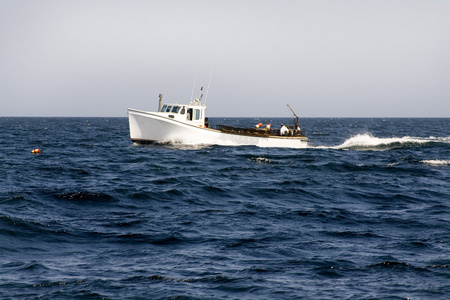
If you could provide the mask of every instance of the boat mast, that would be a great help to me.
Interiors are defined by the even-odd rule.
[[[159,99],[158,112],[162,111],[161,110],[161,104],[163,96],[163,94],[159,94]]]
[[[294,122],[295,120],[295,127],[297,130],[298,126],[298,117],[291,107],[290,106],[288,103],[287,105],[295,117]]]
[[[200,100],[198,101],[201,101],[203,97],[203,86],[201,86],[200,91],[200,95],[198,99]]]

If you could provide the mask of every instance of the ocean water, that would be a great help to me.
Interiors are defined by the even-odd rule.
[[[450,119],[341,119],[337,118],[301,119],[299,123],[311,140],[307,149],[242,147],[161,145],[138,146],[130,143],[127,118],[0,118],[0,299],[448,299],[450,295]],[[249,126],[259,123],[292,123],[292,119],[210,118],[210,123]],[[35,148],[42,149],[40,154],[30,153]]]

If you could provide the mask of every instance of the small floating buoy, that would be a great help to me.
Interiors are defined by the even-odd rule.
[[[30,152],[33,154],[39,154],[40,153],[40,149],[35,149]]]

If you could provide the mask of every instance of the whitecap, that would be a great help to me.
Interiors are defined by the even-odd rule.
[[[359,134],[355,136],[348,139],[342,144],[336,147],[337,149],[354,148],[362,148],[369,147],[386,146],[396,144],[413,143],[417,144],[421,144],[426,143],[430,141],[429,139],[412,137],[408,136],[401,137],[383,138],[375,137],[370,134]]]
[[[434,166],[445,166],[450,165],[450,160],[422,160],[421,163]]]
[[[263,157],[258,157],[254,160],[258,163],[263,164],[271,163],[271,160],[268,159]]]
[[[376,150],[380,151],[395,148],[404,147],[405,145],[412,144],[417,145],[424,144],[432,142],[445,143],[450,143],[450,137],[430,137],[426,138],[422,137],[413,137],[409,136],[384,138],[376,137],[369,133],[365,134],[358,134],[350,138],[345,141],[341,145],[328,147],[316,147],[318,148],[341,149],[372,150]]]

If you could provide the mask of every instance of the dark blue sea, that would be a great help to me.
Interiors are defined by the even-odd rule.
[[[139,146],[130,142],[127,118],[16,118],[2,117],[0,123],[0,299],[450,299],[450,119],[337,118],[301,119],[299,124],[311,141],[307,149],[207,146],[155,145]],[[292,119],[210,118],[211,125],[252,126],[257,123],[292,123]],[[30,153],[35,148],[42,149],[40,154]]]

